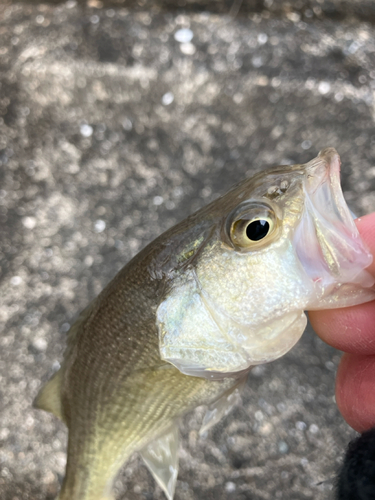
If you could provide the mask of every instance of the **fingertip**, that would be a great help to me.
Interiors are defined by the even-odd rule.
[[[310,323],[312,327],[317,334],[323,341],[332,346],[336,347],[335,337],[336,327],[332,333],[332,325],[336,325],[335,318],[336,313],[337,315],[337,310],[320,310],[308,311],[308,315]]]
[[[349,425],[359,432],[362,432],[370,428],[375,426],[375,356],[367,356],[355,354],[344,354],[340,363],[337,374],[336,383],[336,400],[338,408]]]
[[[309,318],[312,326],[316,333],[327,343],[337,349],[347,352],[369,355],[375,355],[375,301],[365,303],[355,306],[339,309],[333,309],[318,311],[313,311],[309,313]]]

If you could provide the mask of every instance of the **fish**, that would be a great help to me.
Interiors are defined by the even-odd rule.
[[[120,468],[134,452],[138,452],[169,500],[173,499],[178,471],[178,425],[180,417],[201,404],[209,406],[201,428],[206,430],[220,420],[236,402],[252,367],[275,360],[291,349],[301,337],[307,322],[305,311],[349,306],[375,299],[374,279],[365,269],[372,261],[372,255],[363,243],[344,199],[340,184],[340,157],[334,148],[326,148],[306,164],[280,166],[263,171],[239,183],[228,192],[162,234],[131,259],[81,314],[68,332],[66,349],[61,367],[40,391],[35,400],[34,407],[51,412],[65,423],[69,430],[66,472],[58,500],[113,500],[112,486]]]

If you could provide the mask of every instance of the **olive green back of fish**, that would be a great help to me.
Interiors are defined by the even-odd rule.
[[[160,359],[155,314],[156,309],[164,292],[164,279],[151,279],[148,265],[154,257],[154,251],[158,246],[156,241],[129,263],[84,312],[69,333],[68,345],[62,367],[38,395],[35,405],[53,413],[64,421],[69,428],[68,458],[65,478],[59,500],[97,500],[110,497],[111,486],[120,467],[131,454],[162,434],[181,415],[191,408],[215,400],[234,383],[233,379],[212,382],[201,378],[185,376],[174,367]]]

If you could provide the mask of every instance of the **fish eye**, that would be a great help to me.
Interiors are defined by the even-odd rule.
[[[245,203],[237,209],[229,220],[229,233],[230,239],[234,245],[240,249],[247,250],[258,248],[270,242],[272,236],[276,235],[276,230],[278,226],[278,220],[272,208],[262,203],[251,204]]]
[[[264,219],[259,219],[257,220],[252,221],[247,225],[246,230],[246,236],[252,241],[258,241],[266,237],[270,229],[270,222]]]

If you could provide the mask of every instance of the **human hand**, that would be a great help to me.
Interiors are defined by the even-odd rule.
[[[327,343],[336,348],[345,352],[339,364],[336,380],[336,400],[338,407],[344,418],[355,430],[361,432],[375,426],[375,300],[361,305],[340,309],[335,309],[309,312],[309,317],[312,325],[317,334]],[[362,238],[375,257],[375,214],[374,212],[355,221]],[[367,270],[375,276],[375,260]]]

